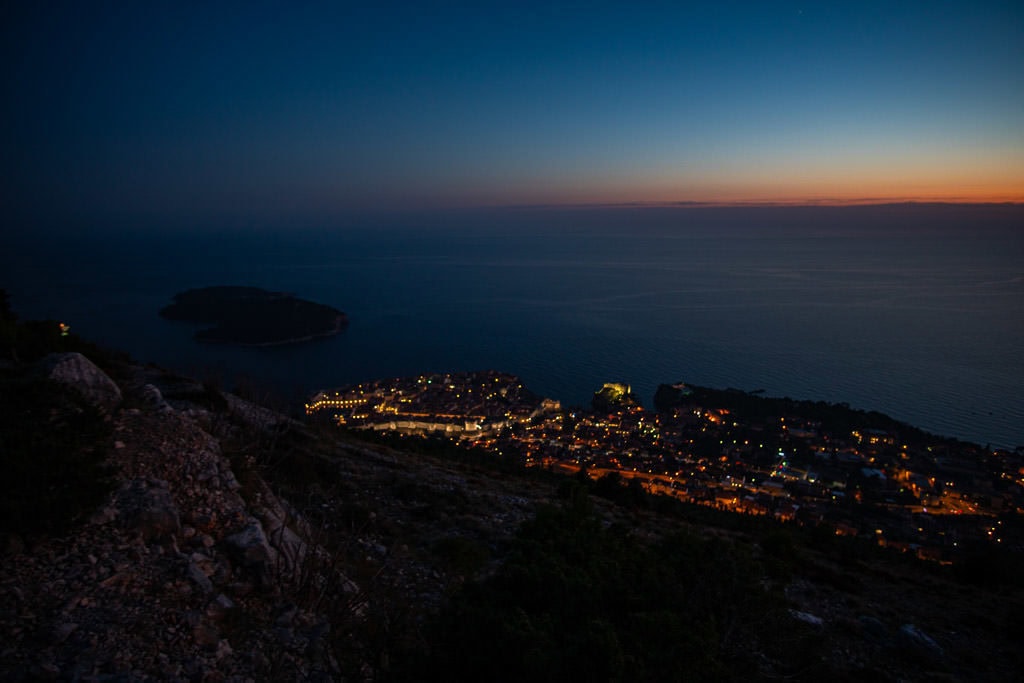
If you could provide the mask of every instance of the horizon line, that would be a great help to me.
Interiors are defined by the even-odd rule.
[[[605,208],[609,209],[622,208],[805,208],[828,207],[886,206],[1024,206],[1024,199],[996,199],[976,200],[964,198],[938,199],[908,198],[880,198],[847,199],[829,198],[809,200],[684,200],[600,202],[558,202],[487,204],[466,205],[465,208],[544,209]]]

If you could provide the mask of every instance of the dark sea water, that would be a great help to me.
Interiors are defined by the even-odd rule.
[[[498,369],[515,373],[535,392],[582,406],[605,380],[629,382],[648,406],[658,383],[679,381],[838,402],[881,411],[938,434],[1009,447],[1024,444],[1024,207],[895,206],[835,208],[538,209],[340,219],[334,223],[225,226],[119,224],[79,226],[56,233],[27,226],[0,255],[2,282],[20,316],[60,318],[86,337],[126,350],[136,358],[197,374],[252,382],[298,401],[320,388],[429,371]],[[196,344],[190,326],[163,321],[156,313],[178,290],[216,284],[243,284],[290,292],[346,310],[351,326],[338,337],[290,347],[251,349]]]

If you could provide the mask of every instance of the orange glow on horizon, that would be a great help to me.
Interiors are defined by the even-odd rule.
[[[512,198],[492,196],[461,197],[460,204],[482,206],[602,206],[681,206],[847,206],[915,203],[966,204],[1024,204],[1024,192],[992,191],[959,192],[875,193],[782,193],[776,194],[751,192],[666,194],[621,192],[551,192],[525,193],[526,197]]]
[[[920,155],[880,159],[876,154],[848,155],[841,158],[724,158],[708,164],[654,166],[621,172],[611,167],[570,168],[538,174],[508,177],[495,184],[485,177],[465,178],[448,185],[447,197],[459,203],[482,205],[847,205],[898,203],[1024,203],[1024,154],[994,150],[989,155]]]
[[[903,203],[995,204],[1024,204],[1024,183],[986,186],[937,187],[912,185],[880,187],[870,183],[851,183],[847,188],[829,184],[819,189],[804,186],[776,187],[705,186],[687,190],[666,188],[662,182],[648,187],[626,186],[583,187],[567,188],[548,187],[531,192],[527,190],[515,198],[475,197],[479,204],[562,205],[645,205],[657,206],[686,205],[737,206],[780,205],[786,206],[825,205],[840,206]]]
[[[865,163],[851,163],[840,169],[825,165],[778,164],[754,164],[750,167],[725,164],[708,168],[662,169],[617,173],[606,168],[551,171],[498,178],[487,176],[438,178],[409,192],[397,189],[396,203],[407,207],[652,206],[833,206],[912,203],[979,204],[1024,204],[1024,160],[1013,157],[984,165],[940,159],[931,165],[890,162],[877,170]]]

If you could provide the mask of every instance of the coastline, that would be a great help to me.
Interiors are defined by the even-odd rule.
[[[1018,279],[1024,246],[1017,228],[1021,211],[895,211],[879,215],[835,207],[826,222],[808,209],[799,221],[782,225],[784,211],[740,229],[725,210],[707,211],[703,218],[655,210],[607,218],[550,216],[549,226],[577,224],[576,230],[551,230],[542,242],[532,216],[508,220],[508,229],[479,232],[473,241],[455,225],[438,240],[411,230],[337,231],[314,241],[311,230],[296,231],[288,256],[270,251],[269,236],[249,235],[221,242],[151,233],[127,244],[103,233],[89,233],[91,259],[55,258],[40,234],[5,259],[12,305],[23,318],[60,318],[75,331],[123,348],[135,357],[184,369],[213,368],[227,376],[261,377],[286,392],[418,372],[501,367],[520,374],[529,385],[570,405],[585,404],[602,381],[621,377],[648,403],[660,382],[681,376],[708,387],[762,388],[771,395],[840,402],[881,411],[935,433],[1007,447],[1024,444],[1024,358],[1020,355],[1024,298]],[[186,285],[254,281],[269,290],[297,293],[314,301],[339,304],[357,326],[338,340],[269,346],[262,351],[194,342],[195,323],[171,326],[153,313]],[[254,343],[299,338],[333,329],[333,315],[319,327],[248,339]],[[110,287],[120,281],[139,283],[128,291]],[[968,222],[979,229],[964,237]],[[109,283],[98,274],[117,274]],[[631,232],[617,232],[628,220]]]
[[[254,347],[289,345],[338,334],[348,323],[347,315],[334,307],[302,299],[293,294],[247,286],[214,286],[187,290],[174,295],[172,303],[162,308],[158,314],[166,319],[212,326],[197,330],[192,337],[199,342]]]
[[[263,342],[246,342],[224,339],[215,339],[201,338],[197,336],[193,337],[198,343],[249,348],[266,348],[286,346],[335,336],[341,333],[348,324],[347,316],[342,314],[336,317],[333,329],[320,333],[275,341]]]

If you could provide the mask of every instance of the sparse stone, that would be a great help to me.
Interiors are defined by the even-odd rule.
[[[908,649],[916,655],[939,661],[945,655],[942,647],[933,639],[916,626],[908,623],[901,626],[897,634],[897,642],[899,646]]]
[[[240,489],[241,485],[237,480],[232,470],[228,468],[226,471],[222,472],[221,477],[223,487],[230,491],[236,491]]]
[[[152,410],[160,412],[171,412],[173,409],[164,398],[160,390],[152,384],[145,384],[140,391],[140,399],[146,407]]]
[[[40,367],[46,378],[77,390],[91,405],[111,413],[119,406],[122,400],[121,390],[114,381],[82,354],[73,352],[50,354],[40,361]]]
[[[194,561],[188,564],[187,571],[187,577],[205,594],[210,594],[213,590],[213,585],[209,578]]]
[[[825,622],[819,617],[810,613],[792,609],[789,610],[790,615],[799,621],[815,627],[821,628]]]
[[[206,616],[212,620],[217,621],[222,619],[232,610],[236,608],[236,603],[222,593],[216,596],[206,607]]]
[[[193,628],[193,636],[196,644],[207,649],[212,649],[216,647],[220,638],[219,630],[214,626],[206,622],[201,622]]]
[[[296,605],[290,603],[283,606],[274,621],[276,626],[283,627],[291,625],[295,619],[298,613],[298,609]]]
[[[277,552],[271,547],[265,534],[262,526],[258,520],[251,518],[249,522],[241,531],[224,538],[224,542],[242,566],[252,571],[263,584],[270,581],[277,558]]]
[[[145,541],[161,540],[180,530],[180,514],[169,491],[164,487],[151,486],[141,479],[136,479],[129,483],[119,495],[120,505],[127,509],[129,522]]]
[[[283,561],[281,569],[293,575],[299,570],[307,554],[307,544],[290,528],[285,524],[285,520],[275,514],[270,509],[264,508],[261,515],[269,544],[278,553],[278,557]]]
[[[38,669],[39,678],[43,680],[56,680],[60,675],[61,671],[59,666],[52,662],[47,661],[39,664]]]
[[[118,515],[118,510],[112,506],[107,506],[97,510],[90,518],[88,523],[99,526],[106,524],[115,519]]]
[[[74,631],[78,629],[78,624],[71,622],[63,622],[55,626],[52,632],[52,641],[56,644],[63,643]]]
[[[229,642],[225,639],[218,642],[215,656],[218,661],[230,655],[234,654]]]

